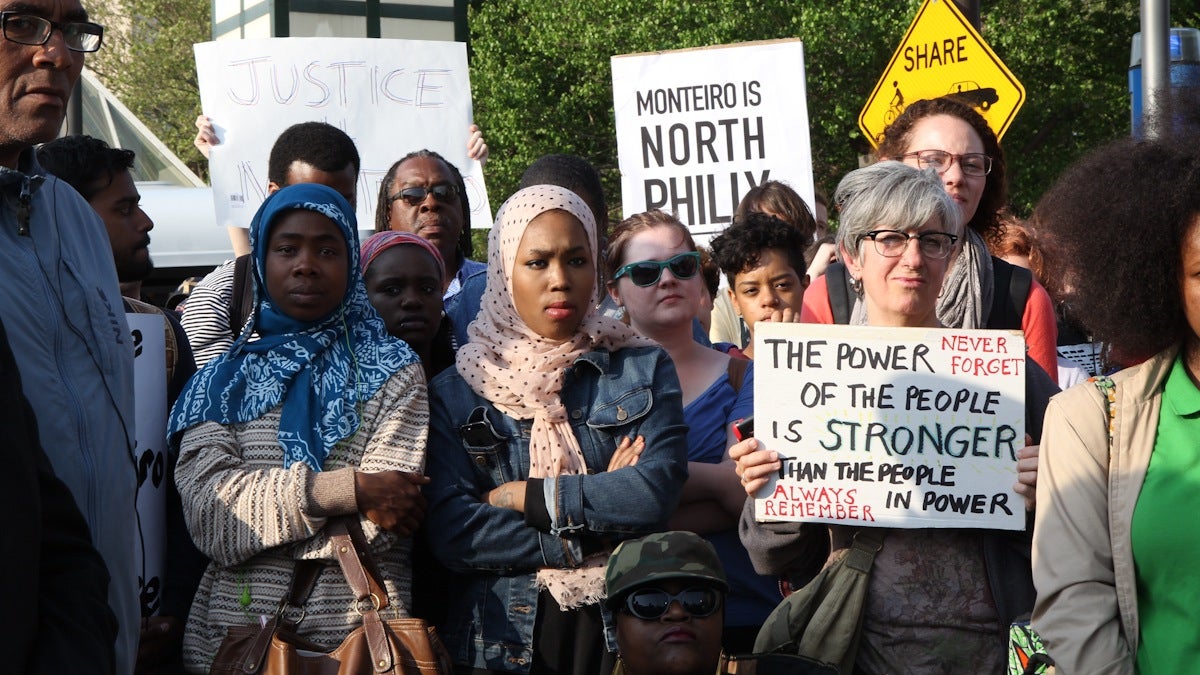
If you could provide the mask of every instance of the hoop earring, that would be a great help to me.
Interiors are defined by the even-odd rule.
[[[862,280],[859,278],[851,277],[850,284],[851,288],[857,295],[861,297],[864,293]]]

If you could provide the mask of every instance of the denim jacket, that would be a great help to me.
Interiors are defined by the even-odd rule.
[[[672,361],[659,347],[637,347],[610,352],[599,349],[580,356],[567,373],[560,396],[588,467],[588,474],[545,479],[543,492],[552,523],[546,532],[527,525],[523,513],[482,503],[482,494],[504,483],[528,479],[530,420],[512,420],[472,391],[455,369],[444,370],[431,384],[431,422],[426,471],[432,482],[425,489],[429,507],[425,527],[433,553],[456,577],[450,585],[446,619],[439,628],[457,664],[527,674],[532,662],[538,591],[533,577],[540,567],[575,568],[588,555],[622,540],[661,530],[678,502],[686,476],[687,428],[683,421],[680,387]],[[620,440],[642,435],[646,446],[635,465],[609,472],[605,470]]]

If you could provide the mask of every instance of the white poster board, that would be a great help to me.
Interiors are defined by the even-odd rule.
[[[1016,453],[1025,443],[1025,341],[1020,331],[863,327],[759,322],[755,332],[755,436],[782,457],[782,468],[756,496],[755,515],[760,521],[796,521],[907,528],[983,528],[1017,530],[1025,528],[1024,501],[1012,489],[1017,480]]]
[[[480,163],[466,158],[467,131],[473,116],[465,44],[456,42],[353,38],[279,38],[210,42],[194,45],[203,111],[213,121],[220,143],[211,149],[209,161],[218,224],[247,227],[267,193],[268,155],[278,135],[294,123],[322,120],[345,131],[354,141],[362,161],[357,193],[359,231],[373,231],[379,186],[392,163],[414,150],[425,149],[436,151],[461,170],[466,183],[473,227],[490,228],[491,214]]]
[[[161,603],[162,581],[165,563],[167,467],[166,456],[167,388],[164,319],[160,314],[126,313],[134,348],[135,424],[135,462],[137,474],[136,508],[138,513],[139,543],[139,588],[142,617],[158,614]]]
[[[777,40],[694,49],[616,56],[611,59],[619,161],[622,178],[622,204],[624,217],[655,208],[674,213],[703,242],[726,227],[745,192],[767,180],[779,180],[796,190],[811,208],[815,204],[805,85],[803,46],[799,40]]]

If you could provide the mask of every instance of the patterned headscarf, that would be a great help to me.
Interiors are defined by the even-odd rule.
[[[417,235],[408,232],[390,231],[386,231],[373,234],[362,245],[360,267],[364,274],[374,260],[384,251],[395,246],[404,245],[412,245],[419,246],[431,255],[438,266],[441,280],[445,282],[446,274],[445,264],[441,254],[437,247],[427,240]]]
[[[622,347],[654,344],[622,323],[593,311],[599,297],[594,275],[590,275],[592,287],[586,314],[573,337],[561,342],[545,338],[527,326],[516,311],[512,295],[512,275],[518,247],[529,223],[536,217],[550,210],[563,210],[583,223],[592,260],[598,261],[595,223],[589,208],[578,195],[562,187],[537,184],[518,191],[502,205],[489,235],[489,258],[487,283],[477,318],[468,327],[469,342],[458,350],[456,361],[458,371],[472,390],[513,419],[533,419],[529,444],[530,478],[542,478],[586,473],[588,469],[560,398],[566,370],[585,352],[598,348],[614,351]],[[593,568],[578,571],[541,570],[538,581],[547,587],[564,608],[603,598],[603,560],[599,561],[598,575]]]
[[[177,442],[176,434],[204,421],[232,424],[251,421],[282,404],[278,437],[283,450],[285,468],[300,460],[318,472],[332,447],[357,431],[360,423],[358,405],[370,399],[389,377],[419,359],[406,343],[388,335],[382,320],[368,302],[358,262],[359,250],[354,210],[340,194],[322,184],[298,184],[281,189],[266,200],[253,219],[250,231],[256,302],[254,314],[230,351],[210,362],[190,380],[171,413],[167,434]],[[264,275],[270,229],[277,219],[295,208],[319,212],[337,225],[348,245],[348,285],[341,305],[327,316],[312,322],[299,321],[283,313],[268,296]]]

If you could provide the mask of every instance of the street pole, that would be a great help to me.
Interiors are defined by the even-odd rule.
[[[977,31],[981,31],[981,23],[980,0],[953,0],[954,3],[962,13],[967,20],[972,24]]]
[[[1153,140],[1164,135],[1170,115],[1167,93],[1169,89],[1169,43],[1170,29],[1169,14],[1170,0],[1141,0],[1142,91],[1143,111],[1142,126],[1145,138]]]

